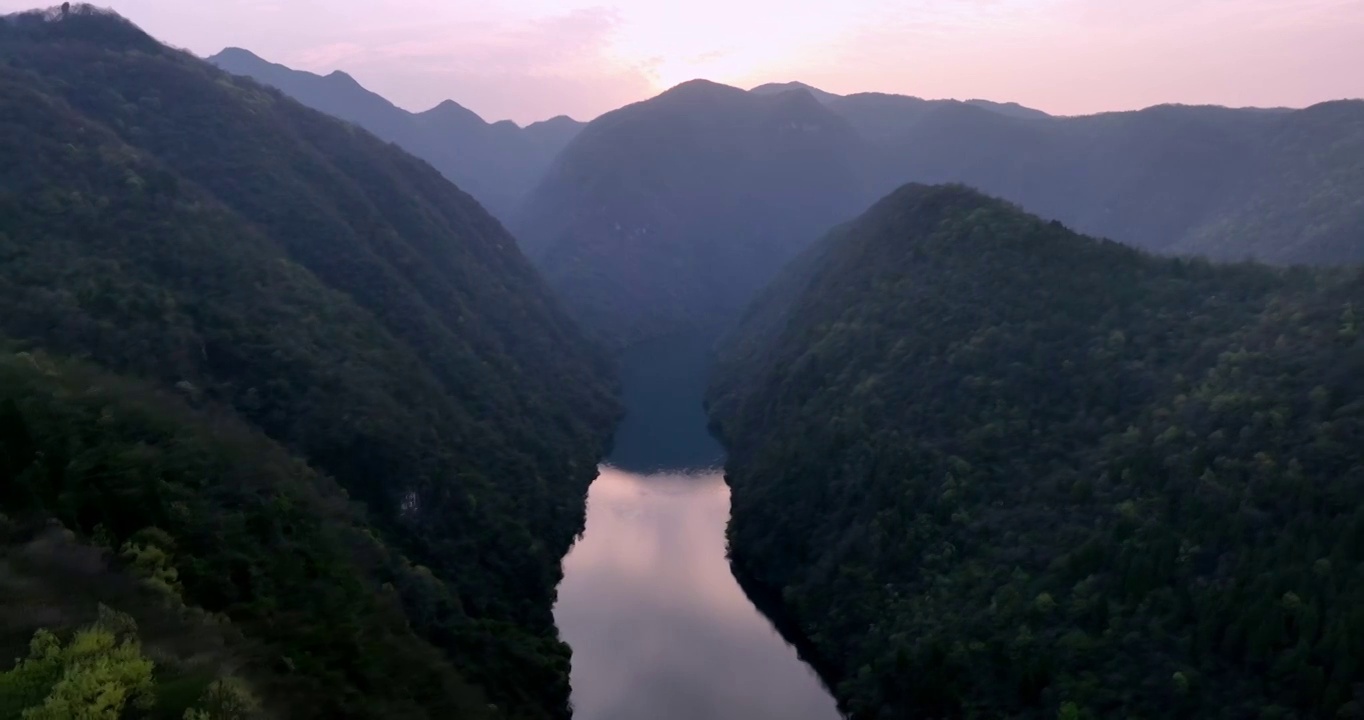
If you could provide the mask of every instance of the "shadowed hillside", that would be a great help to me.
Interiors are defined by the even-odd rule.
[[[241,48],[228,48],[207,60],[232,74],[246,76],[286,93],[303,104],[355,124],[425,160],[505,222],[528,191],[534,186],[558,152],[580,131],[584,124],[563,116],[521,127],[510,121],[490,123],[450,99],[422,113],[409,113],[366,89],[343,71],[321,76],[266,61]]]
[[[760,96],[703,80],[679,86],[653,99],[612,112],[593,122],[566,148],[527,203],[514,231],[530,256],[584,324],[621,343],[666,335],[679,329],[708,330],[725,321],[803,245],[869,199],[863,172],[870,149],[848,123],[803,91]]]
[[[261,642],[283,643],[276,656],[298,689],[289,717],[449,717],[450,700],[434,675],[420,694],[407,683],[401,654],[436,652],[508,716],[566,717],[568,648],[557,641],[550,612],[561,557],[582,525],[584,494],[616,416],[610,367],[568,320],[501,224],[431,167],[370,135],[157,42],[114,14],[79,7],[7,17],[0,26],[0,331],[24,349],[77,357],[100,368],[91,388],[127,381],[134,405],[144,386],[172,390],[192,406],[264,437],[241,446],[215,447],[212,421],[184,420],[185,432],[205,436],[217,463],[253,477],[251,499],[232,498],[234,476],[170,458],[181,439],[151,403],[156,432],[141,430],[115,404],[87,422],[111,426],[107,440],[40,417],[76,413],[38,385],[11,398],[21,432],[3,440],[62,450],[12,456],[4,477],[10,517],[56,517],[79,536],[119,547],[138,532],[156,527],[183,549],[176,568],[203,581],[185,584],[185,602],[225,614]],[[241,544],[226,535],[212,562],[192,533],[223,515],[222,523],[245,523]],[[352,531],[369,538],[353,558],[308,558]],[[335,480],[317,509],[292,499],[292,487],[307,488]],[[296,565],[277,557],[307,527]],[[334,576],[338,595],[317,594],[315,582]],[[381,622],[400,637],[388,646],[371,624]],[[283,639],[281,624],[297,628],[299,639]],[[241,502],[264,504],[255,520]],[[409,583],[399,572],[420,565]],[[348,498],[365,510],[344,510]]]
[[[819,243],[765,292],[724,346],[709,400],[712,423],[727,445],[734,506],[728,537],[736,573],[776,600],[806,640],[844,705],[858,718],[949,717],[1351,717],[1360,712],[1363,577],[1364,415],[1364,343],[1360,330],[1364,280],[1357,271],[1310,271],[1156,258],[1113,242],[1090,239],[965,188],[908,185]]]

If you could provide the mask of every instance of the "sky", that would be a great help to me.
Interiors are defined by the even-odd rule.
[[[339,69],[404,108],[421,111],[450,98],[490,120],[534,121],[565,113],[583,121],[698,76],[741,87],[796,79],[836,93],[875,91],[930,97],[1014,101],[1060,115],[1131,109],[1169,102],[1242,106],[1300,106],[1364,93],[1364,0],[402,0],[96,0],[96,4],[113,8],[161,40],[205,57],[228,46],[244,47],[271,61],[324,74]],[[32,8],[32,0],[0,0],[0,11]]]

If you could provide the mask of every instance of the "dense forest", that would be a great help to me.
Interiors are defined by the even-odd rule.
[[[230,620],[263,687],[289,717],[445,717],[477,695],[504,717],[567,717],[567,647],[557,640],[550,612],[561,557],[583,524],[583,498],[617,415],[610,361],[581,336],[499,223],[431,167],[353,126],[324,116],[275,91],[162,45],[116,15],[80,5],[0,20],[0,333],[9,345],[0,408],[0,505],[14,558],[46,520],[59,520],[80,547],[108,549],[106,573],[137,575],[122,549],[144,545],[168,556],[180,603]],[[5,638],[22,643],[57,617],[5,613]],[[68,633],[94,621],[92,605],[64,614]]]
[[[31,636],[51,633],[54,640],[78,638],[86,623],[99,624],[108,607],[129,616],[134,636],[156,665],[143,674],[145,717],[182,718],[217,681],[237,680],[271,717],[498,717],[487,710],[488,698],[453,666],[494,660],[476,651],[489,642],[490,629],[462,615],[452,588],[387,545],[337,484],[230,414],[214,408],[193,409],[183,397],[76,362],[9,348],[0,359],[0,505],[10,517],[0,516],[0,646],[6,659],[27,656]],[[16,718],[54,693],[63,672],[36,673],[31,660],[0,675],[0,718]],[[470,648],[452,661],[435,647],[442,642]],[[74,711],[39,717],[84,717]]]
[[[227,72],[249,77],[279,90],[308,106],[355,124],[425,160],[505,222],[511,219],[524,197],[542,176],[553,159],[582,128],[583,124],[564,115],[522,127],[506,120],[491,123],[450,99],[420,114],[408,112],[360,85],[355,79],[341,71],[322,76],[269,62],[242,48],[227,48],[207,60]]]
[[[759,300],[727,342],[708,400],[714,428],[728,446],[734,509],[728,537],[736,574],[774,600],[809,645],[810,653],[854,718],[955,717],[1364,718],[1364,336],[1364,278],[1359,271],[1288,269],[1157,258],[1113,242],[1090,239],[964,187],[908,185],[806,252]]]

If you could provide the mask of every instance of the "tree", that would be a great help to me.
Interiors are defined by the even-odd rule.
[[[184,720],[250,720],[258,716],[260,709],[259,703],[246,685],[237,678],[224,678],[211,683],[197,707],[185,712]]]
[[[54,633],[44,629],[36,632],[30,644],[30,654],[11,670],[0,675],[0,718],[30,720],[119,720],[128,706],[144,710],[154,705],[153,662],[144,657],[130,617],[101,607],[100,619],[92,625],[77,631],[65,646]]]

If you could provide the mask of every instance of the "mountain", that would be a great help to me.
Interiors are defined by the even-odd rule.
[[[323,76],[265,61],[247,50],[228,48],[207,60],[230,73],[248,77],[277,89],[308,106],[357,125],[427,161],[448,178],[479,200],[492,213],[505,221],[561,149],[581,130],[583,124],[563,116],[521,127],[507,120],[490,124],[471,111],[450,100],[422,113],[409,113],[363,87],[350,76],[339,71]]]
[[[761,95],[776,95],[794,91],[803,91],[808,93],[824,104],[836,100],[842,96],[822,90],[801,82],[793,81],[781,83],[769,83],[753,87],[749,92]]]
[[[458,600],[443,583],[378,537],[374,525],[348,501],[344,490],[250,426],[153,386],[52,355],[6,348],[0,358],[0,506],[15,518],[0,514],[0,650],[24,661],[0,673],[0,714],[8,718],[60,696],[55,680],[77,674],[109,695],[127,693],[153,699],[154,717],[192,718],[185,712],[223,705],[221,687],[238,707],[263,709],[269,717],[503,717],[488,710],[491,699],[456,668],[397,605],[401,598],[438,609],[474,643],[487,641],[487,633],[447,609]],[[64,640],[72,653],[90,644],[89,631],[104,630],[125,649],[111,655],[136,668],[126,653],[130,644],[142,662],[155,658],[138,681],[92,672],[80,655],[56,663],[40,642]],[[72,709],[47,717],[77,717]]]
[[[686,326],[721,327],[776,270],[829,228],[904,182],[967,184],[1080,230],[1155,252],[1236,260],[1329,265],[1364,261],[1364,169],[1364,101],[1338,101],[1300,110],[1173,106],[1078,117],[1055,117],[1010,103],[924,99],[875,93],[840,96],[798,83],[768,84],[748,92],[698,80],[600,118],[568,145],[524,204],[512,227],[528,253],[586,325],[621,343]]]
[[[714,427],[728,448],[733,505],[728,544],[737,575],[800,640],[853,718],[946,717],[1351,717],[1362,712],[1364,574],[1364,402],[1364,277],[1359,271],[1291,269],[1155,257],[1111,241],[1094,240],[961,186],[907,185],[810,249],[763,294],[725,344],[707,402]]]
[[[1051,117],[1047,112],[1027,107],[1015,102],[998,102],[981,99],[969,99],[964,101],[966,104],[987,109],[999,114],[1022,119],[1037,119]]]
[[[1364,219],[1357,198],[1362,188],[1364,101],[1342,101],[1294,111],[1163,105],[1139,111],[1076,117],[1017,117],[963,103],[935,105],[896,96],[853,96],[830,106],[882,147],[879,187],[907,182],[962,182],[1085,232],[1166,254],[1204,255],[1221,261],[1253,258],[1272,263],[1340,264],[1364,261]]]
[[[1171,250],[1206,254],[1213,257],[1230,258],[1247,255],[1275,262],[1301,262],[1320,264],[1364,262],[1364,100],[1326,103],[1283,115],[1276,114],[1256,148],[1257,171],[1244,182],[1245,197],[1188,234]]]
[[[849,216],[870,197],[860,170],[870,150],[850,125],[804,90],[764,96],[704,81],[692,81],[648,100],[607,114],[589,124],[561,154],[529,198],[513,229],[526,251],[585,326],[623,344],[684,329],[707,330],[729,318],[786,260],[830,225]]]
[[[864,98],[874,101],[888,99],[892,102],[898,102],[908,105],[920,105],[926,107],[938,107],[959,102],[989,110],[1004,115],[1019,118],[1042,118],[1051,117],[1047,113],[1012,102],[1002,103],[979,99],[971,99],[963,101],[951,100],[925,100],[918,97],[880,93],[860,93],[849,95],[839,95],[796,81],[780,83],[768,83],[751,88],[752,93],[770,95],[793,91],[804,91],[809,93],[821,102],[836,107],[856,107]]]
[[[158,579],[178,575],[184,604],[224,618],[244,636],[245,668],[290,717],[452,717],[461,706],[499,717],[568,717],[567,647],[558,641],[550,613],[562,557],[583,524],[583,499],[618,413],[610,366],[567,317],[500,223],[424,161],[274,91],[160,44],[117,15],[79,6],[7,17],[0,24],[0,328],[6,374],[0,397],[0,511],[23,528],[55,518],[81,543],[147,555]],[[5,621],[45,623],[45,614],[7,615]],[[114,570],[140,569],[116,553]]]

